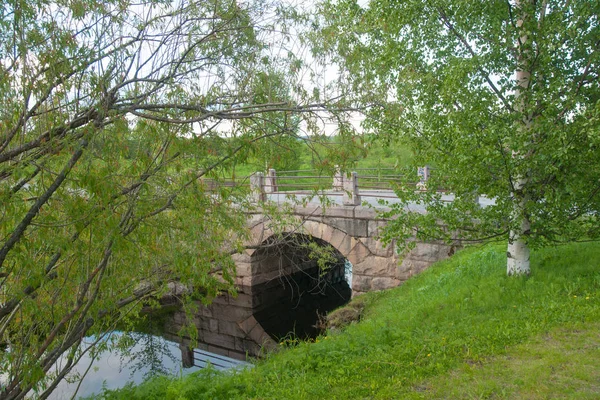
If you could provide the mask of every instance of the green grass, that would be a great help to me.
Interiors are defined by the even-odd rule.
[[[209,371],[174,380],[158,379],[139,386],[104,394],[105,398],[138,399],[206,399],[210,398],[313,399],[529,398],[599,398],[598,377],[600,372],[598,327],[600,323],[600,244],[572,244],[535,251],[532,256],[532,275],[528,277],[505,277],[505,246],[489,246],[459,252],[449,260],[438,264],[394,290],[366,295],[365,317],[360,323],[351,325],[342,332],[320,338],[317,343],[303,343],[295,348],[274,354],[251,370],[233,374],[220,374]]]
[[[524,343],[512,347],[503,355],[492,358],[480,363],[464,363],[458,368],[447,374],[430,379],[419,386],[422,392],[412,397],[419,399],[482,399],[486,398],[507,399],[598,399],[600,395],[600,323],[584,323],[568,324],[559,328],[555,328],[546,333],[538,335]]]
[[[341,161],[345,162],[344,171],[349,172],[357,170],[363,175],[370,174],[376,174],[376,170],[383,169],[385,173],[394,173],[385,170],[392,168],[397,169],[408,166],[413,158],[412,152],[405,146],[393,140],[388,143],[371,138],[367,138],[368,143],[365,148],[359,143],[352,144],[356,148],[348,153],[348,157],[343,157]],[[291,175],[325,175],[331,172],[324,166],[328,166],[329,152],[339,150],[339,146],[335,147],[333,142],[326,144],[299,142],[296,151],[292,168],[284,168],[276,167],[279,174]],[[258,171],[265,172],[265,164],[277,166],[275,161],[270,161],[251,157],[243,163],[238,163],[224,171],[225,176],[246,177]],[[284,169],[289,169],[306,172],[285,173]],[[304,185],[306,181],[300,180],[299,184]],[[369,173],[363,170],[375,170]]]

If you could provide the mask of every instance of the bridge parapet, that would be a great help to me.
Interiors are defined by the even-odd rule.
[[[342,204],[350,206],[360,205],[361,201],[361,190],[379,191],[383,190],[392,191],[395,183],[399,183],[401,176],[383,174],[381,170],[356,172],[345,173],[336,167],[333,176],[310,175],[313,171],[308,170],[282,171],[283,175],[279,175],[275,169],[269,169],[266,174],[262,172],[256,172],[250,176],[250,185],[253,201],[259,203],[267,200],[269,194],[279,193],[302,194],[313,191],[330,191],[343,197]],[[417,169],[418,181],[411,183],[417,191],[425,188],[430,175],[430,168],[426,166]]]
[[[299,204],[293,208],[294,222],[289,228],[327,242],[340,252],[352,265],[352,290],[354,296],[369,291],[381,290],[397,286],[412,276],[422,271],[434,262],[445,258],[454,252],[454,246],[440,242],[416,243],[413,249],[400,255],[397,250],[397,242],[384,243],[380,238],[381,229],[387,224],[387,220],[380,218],[376,209],[360,206],[339,206],[324,207],[310,204],[305,206]],[[282,271],[258,271],[252,268],[250,258],[255,250],[250,248],[236,258],[238,268],[238,283],[251,286],[277,277]],[[256,214],[249,219],[252,241],[252,247],[256,247],[274,234],[270,226],[271,221],[260,214]]]

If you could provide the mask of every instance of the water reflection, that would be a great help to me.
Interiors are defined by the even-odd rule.
[[[217,369],[221,370],[240,367],[248,364],[204,351],[196,350],[190,350],[185,346],[163,338],[143,333],[131,333],[115,332],[104,340],[118,342],[123,345],[132,345],[126,350],[120,350],[106,351],[93,358],[87,353],[74,368],[68,378],[60,382],[49,398],[55,400],[72,398],[75,392],[77,397],[83,397],[102,392],[102,388],[113,389],[119,389],[129,383],[138,384],[151,377],[158,375],[167,375],[182,376],[198,370],[204,367],[209,363]],[[80,383],[78,376],[84,376]],[[89,337],[90,342],[94,339]]]
[[[314,242],[320,245],[327,244],[321,240],[297,234],[295,240],[258,249],[246,260],[248,276],[243,275],[236,297],[226,293],[217,297],[208,306],[198,301],[196,313],[190,316],[180,309],[178,301],[174,296],[172,305],[167,298],[161,299],[162,311],[147,311],[150,318],[157,312],[154,329],[166,338],[139,333],[128,336],[122,333],[112,334],[131,348],[127,351],[102,353],[81,383],[78,395],[85,396],[100,392],[103,388],[116,389],[130,382],[137,384],[152,376],[161,374],[182,375],[198,370],[209,363],[217,369],[228,369],[248,365],[245,361],[248,357],[259,357],[283,339],[291,335],[300,339],[314,337],[321,332],[320,317],[349,301],[351,296],[352,264],[337,251],[325,275],[307,247],[298,247],[298,243]],[[189,350],[189,337],[182,342],[178,335],[182,328],[192,323],[197,329],[197,349]],[[52,399],[70,398],[76,390],[77,383],[62,382],[52,395]],[[85,373],[92,360],[88,354],[78,365],[73,375]]]

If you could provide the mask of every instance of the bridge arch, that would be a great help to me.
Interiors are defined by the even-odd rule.
[[[287,232],[299,232],[320,240],[330,245],[354,265],[363,262],[370,252],[362,240],[340,228],[322,221],[309,219],[301,221],[299,217],[298,224],[291,229]],[[262,243],[266,241],[276,233],[270,228],[270,223],[261,219],[256,223],[251,226],[251,239],[253,243]],[[258,246],[254,245],[251,250],[247,250],[248,254],[252,255]]]
[[[321,332],[318,327],[319,318],[349,301],[352,293],[349,283],[345,280],[347,261],[343,254],[325,241],[305,233],[287,232],[269,236],[253,253],[250,258],[253,275],[251,291],[254,317],[263,329],[275,340],[281,340],[289,335],[300,338],[314,337]]]

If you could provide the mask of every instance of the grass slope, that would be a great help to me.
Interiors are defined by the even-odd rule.
[[[566,327],[554,328],[550,332],[539,335],[521,344],[510,348],[505,354],[477,364],[465,363],[448,374],[431,379],[420,386],[422,393],[411,396],[412,398],[459,399],[583,399],[598,399],[600,395],[600,323],[588,323]]]
[[[505,277],[505,246],[489,246],[460,252],[449,260],[438,264],[394,290],[368,294],[364,320],[340,332],[322,338],[315,343],[303,343],[292,349],[274,354],[251,370],[233,374],[223,374],[207,371],[180,379],[156,379],[142,385],[104,394],[107,399],[212,399],[220,398],[313,399],[480,398],[599,398],[598,383],[600,369],[598,328],[600,324],[600,244],[572,244],[538,251],[532,255],[532,277]]]

